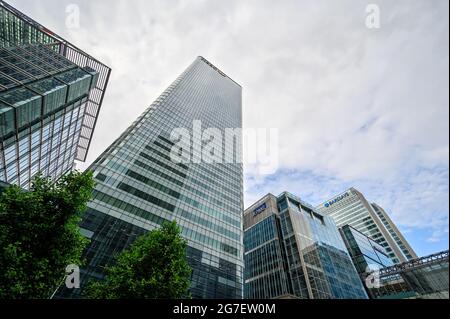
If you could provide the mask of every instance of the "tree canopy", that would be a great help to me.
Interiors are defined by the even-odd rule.
[[[85,295],[90,298],[105,299],[172,299],[189,297],[190,278],[191,270],[186,258],[186,251],[187,241],[181,237],[180,230],[175,221],[164,223],[160,229],[153,230],[141,236],[126,250],[119,254],[114,265],[107,267],[105,280],[89,283]]]
[[[32,186],[28,192],[15,185],[6,188],[0,195],[0,299],[35,298],[49,298],[64,278],[66,265],[75,264],[80,265],[82,252],[89,241],[80,234],[78,224],[90,198],[95,184],[91,172],[82,173],[78,172],[71,172],[54,182],[49,178],[38,176],[33,179]]]

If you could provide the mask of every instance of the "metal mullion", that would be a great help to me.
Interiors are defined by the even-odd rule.
[[[74,135],[77,126],[76,121],[72,121],[73,115],[73,113],[70,118],[69,133],[71,133],[71,137],[72,137],[70,145],[70,155],[72,152],[72,150],[74,146],[79,143],[76,143],[75,140],[75,133]],[[75,161],[76,155],[76,147],[73,155],[73,159],[71,156],[72,161]],[[70,128],[72,125],[73,124],[74,130],[72,133]],[[78,113],[76,118],[77,120],[78,118]],[[75,114],[74,110],[71,111]],[[72,165],[73,167],[73,162]]]
[[[72,109],[72,114],[70,116],[70,120],[68,125],[68,129],[69,129],[68,133],[70,137],[70,148],[69,155],[71,154],[72,148],[74,144],[74,135],[71,131],[71,127],[73,123],[73,121],[72,121],[74,109]],[[67,145],[66,147],[66,156],[67,154]]]
[[[60,167],[59,162],[60,162],[61,150],[61,146],[62,138],[63,134],[62,134],[64,126],[65,114],[64,112],[61,116],[61,122],[60,135],[57,142],[58,146],[57,151],[56,162],[56,166],[59,170]],[[58,171],[57,174],[58,176]]]
[[[52,49],[46,50],[48,49],[42,50],[41,49],[42,47],[46,47],[42,44],[38,45],[35,47],[39,48],[39,52],[43,53],[45,55],[49,58],[56,64],[57,64],[59,69],[67,69],[70,67],[61,63],[57,58],[58,57],[64,57],[62,56],[61,56],[57,53],[56,52],[51,50]],[[51,52],[53,53],[50,53]]]
[[[61,72],[61,69],[66,70],[70,68],[67,66],[62,65],[55,57],[50,54],[45,50],[44,50],[36,49],[38,50],[30,51],[26,51],[29,52],[42,61],[48,65],[50,65],[52,68]],[[49,59],[53,62],[53,64],[43,58],[45,57]],[[35,44],[34,48],[40,48],[40,46]],[[41,55],[38,54],[41,53]]]
[[[100,101],[99,102],[99,106],[103,104],[102,103],[104,98],[104,90],[106,90],[108,81],[109,81],[110,76],[111,72],[111,69],[108,68],[108,70],[104,88],[103,88]],[[100,111],[100,106],[97,111],[97,116],[96,114],[94,124],[92,129],[92,133],[93,135],[93,132],[95,129]],[[91,143],[92,139],[92,135],[89,137],[89,141],[85,155],[83,161],[86,160],[87,153],[89,150]]]
[[[56,113],[49,116],[51,117],[49,118],[54,117],[54,119],[50,119],[49,124],[51,124],[51,132],[49,129],[49,138],[48,159],[48,166],[49,172],[48,170],[48,175],[50,175],[50,168],[52,161],[52,157],[53,139],[54,132],[56,117]]]
[[[67,110],[68,105],[64,108],[64,112],[62,115],[62,116],[61,135],[59,141],[59,145],[60,147],[58,149],[58,158],[57,163],[59,162],[61,154],[61,148],[62,140],[63,136],[64,126],[66,119],[68,111]],[[67,151],[67,145],[66,143],[66,147],[65,151]],[[66,153],[67,152],[64,152],[64,156]]]
[[[41,173],[42,155],[43,136],[44,127],[43,116],[40,120],[40,132],[39,145],[38,150],[39,148],[38,157],[38,172]]]
[[[29,130],[29,134],[27,134],[28,140],[28,170],[28,185],[26,186],[29,186],[31,179],[31,156],[32,152],[31,148],[32,132],[32,127],[31,125],[26,129]]]
[[[41,172],[43,168],[42,163],[42,159],[43,155],[42,151],[43,147],[43,143],[45,142],[43,137],[44,129],[44,118],[42,118],[41,121],[41,133],[40,148],[39,167],[39,171]],[[50,145],[50,130],[47,138],[49,147]],[[49,156],[46,157],[50,160]],[[47,155],[48,155],[48,151],[47,150]],[[50,121],[49,124],[51,123]]]
[[[2,62],[5,63],[10,67],[16,71],[20,74],[24,75],[28,75],[28,73],[23,71],[12,64],[6,61],[5,61],[1,58],[0,57],[0,61],[4,61]],[[0,72],[3,75],[7,78],[12,80],[17,83],[18,81],[19,85],[25,85],[25,83],[21,81],[16,79],[9,75],[1,71]],[[30,75],[32,77],[27,79],[30,80],[32,81],[37,79],[34,76]]]
[[[81,132],[82,130],[80,125],[80,131],[78,136],[75,142],[75,136],[77,131],[77,127],[78,121],[81,121],[81,125],[83,123],[84,117],[83,118],[79,118],[81,109],[81,103],[77,111],[77,114],[75,124],[74,140],[74,144],[76,141],[77,146],[75,158],[77,158],[78,152],[78,148],[80,147],[79,143],[80,143]]]
[[[50,68],[55,74],[61,72],[53,66],[43,59],[38,55],[37,55],[35,51],[31,50],[25,50],[25,48],[21,46],[18,46],[14,48],[17,49],[22,53],[31,55],[34,58],[40,62],[41,62],[46,65],[45,66]],[[36,65],[32,62],[31,61],[28,63],[32,63],[35,66],[41,68],[39,69],[44,69],[41,67]],[[53,73],[51,73],[47,70],[44,70],[51,75],[53,75]],[[14,52],[11,53],[18,55],[16,56],[22,57]],[[29,46],[32,47],[32,45]],[[24,59],[23,56],[22,59]]]
[[[66,113],[64,113],[60,116],[62,117],[61,122],[61,124],[57,134],[60,134],[56,142],[56,145],[58,145],[58,147],[56,151],[56,167],[58,167],[58,165],[57,165],[59,160],[60,150],[61,141],[62,137],[62,130],[64,117],[62,116]],[[55,113],[55,118],[54,122],[56,122],[56,120],[60,117],[56,117],[56,115],[59,111]],[[52,147],[50,148],[53,148],[53,135],[52,138]]]
[[[32,62],[34,61],[29,61],[27,60],[22,56],[18,54],[12,50],[8,50],[8,52],[19,59],[27,64],[32,66],[37,69],[44,72],[46,75],[45,77],[51,76],[53,75],[40,66],[37,65]],[[32,55],[37,58],[40,58],[38,57],[33,55],[32,52],[33,51],[27,51],[21,47],[19,46],[15,47],[26,53],[28,53]],[[45,61],[40,60],[40,61],[45,63]]]

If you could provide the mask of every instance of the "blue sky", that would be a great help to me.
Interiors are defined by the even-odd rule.
[[[372,181],[358,180],[347,181],[310,172],[300,171],[296,169],[281,169],[277,173],[264,177],[262,181],[257,181],[251,176],[247,176],[246,186],[253,185],[245,191],[256,195],[251,199],[247,197],[248,205],[257,200],[257,194],[263,194],[270,192],[277,195],[286,189],[300,196],[304,200],[315,206],[351,187],[355,187],[363,193],[368,201],[377,203],[384,208],[395,222],[416,252],[420,256],[448,249],[448,233],[446,233],[446,221],[445,217],[448,212],[448,202],[444,201],[448,193],[448,188],[441,184],[443,188],[440,194],[435,194],[428,200],[433,201],[441,196],[435,203],[424,200],[429,207],[422,207],[415,202],[406,203],[406,207],[402,201],[417,197],[414,193],[420,186],[406,186],[389,194],[381,187]],[[397,213],[405,211],[411,213],[410,219],[405,218],[406,222],[399,223],[404,217]],[[428,215],[428,211],[434,211],[438,216],[438,222]],[[427,219],[423,223],[415,219],[422,214]],[[448,172],[443,172],[443,185],[448,177]],[[429,225],[436,223],[435,228]],[[396,211],[394,207],[400,207]]]
[[[420,256],[448,248],[449,200],[449,73],[449,31],[448,0],[363,1],[359,0],[270,1],[266,0],[195,1],[171,0],[160,1],[84,0],[9,0],[10,3],[112,67],[113,71],[87,162],[80,169],[90,163],[199,55],[204,56],[243,86],[244,127],[273,127],[279,130],[279,170],[273,175],[259,175],[254,166],[245,167],[245,204],[249,205],[269,191],[276,194],[286,189],[314,205],[352,186],[360,190],[370,200],[385,208]],[[365,8],[370,2],[380,7],[380,29],[368,29],[365,24],[366,15]],[[73,12],[69,4],[74,4],[79,11],[79,24],[67,23],[68,14]]]

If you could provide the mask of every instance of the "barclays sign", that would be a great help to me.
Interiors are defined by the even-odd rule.
[[[255,216],[259,214],[265,210],[267,209],[267,207],[266,203],[264,203],[262,204],[253,210],[253,216]]]
[[[324,207],[328,208],[329,207],[337,202],[338,202],[347,197],[350,196],[347,192],[337,197],[332,200],[325,203],[324,202]]]

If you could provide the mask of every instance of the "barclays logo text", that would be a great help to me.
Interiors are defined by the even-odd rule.
[[[324,202],[324,207],[328,208],[329,207],[337,202],[338,202],[345,198],[349,196],[349,193],[346,193],[337,197],[332,200],[325,203]]]

